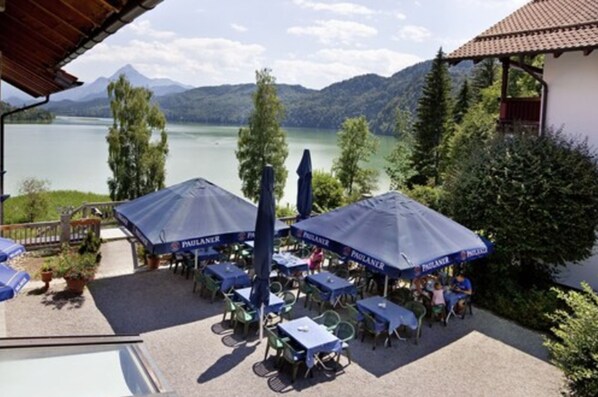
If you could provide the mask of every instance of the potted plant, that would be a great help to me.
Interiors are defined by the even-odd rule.
[[[67,288],[72,292],[80,294],[82,293],[84,288],[90,280],[93,280],[98,266],[96,254],[80,254],[67,252],[61,255],[60,264],[57,271],[57,275],[64,278],[67,284]]]
[[[146,254],[146,262],[148,266],[149,270],[155,270],[159,267],[160,261],[160,257],[155,254],[150,253]]]
[[[40,274],[42,282],[46,283],[46,288],[49,288],[49,283],[51,282],[53,275],[53,259],[51,258],[47,258],[44,262],[40,268]]]

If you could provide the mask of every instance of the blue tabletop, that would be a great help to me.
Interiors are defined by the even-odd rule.
[[[303,259],[291,254],[292,253],[285,252],[283,253],[274,253],[272,259],[276,264],[280,272],[288,276],[289,276],[296,272],[306,272],[308,269],[308,263],[307,259]]]
[[[198,260],[201,261],[211,259],[216,259],[220,257],[220,253],[211,247],[202,249],[198,249],[197,252]],[[176,260],[181,260],[185,257],[189,258],[193,262],[195,258],[195,251],[186,251],[184,252],[178,252],[174,254]]]
[[[291,321],[279,324],[278,327],[281,334],[289,337],[301,346],[306,352],[306,363],[309,368],[313,367],[314,363],[314,356],[319,353],[340,352],[342,347],[342,341],[331,333],[323,326],[318,324],[308,317],[303,317]]]
[[[270,292],[269,299],[269,305],[264,308],[264,314],[273,313],[279,313],[283,306],[284,302],[281,298],[271,293]],[[235,290],[234,293],[235,296],[253,310],[259,309],[250,304],[250,299],[251,287],[247,287],[249,288],[244,288]]]
[[[221,291],[225,292],[233,288],[241,288],[251,286],[251,281],[248,275],[242,270],[232,263],[218,263],[220,264],[208,265],[205,269],[205,274],[214,276],[222,282],[221,287]]]
[[[418,326],[417,318],[413,312],[389,301],[381,296],[374,296],[372,297],[357,301],[357,306],[360,311],[365,311],[369,314],[373,314],[377,319],[382,320],[388,323],[389,333],[392,332],[402,325],[407,326],[413,330],[416,330]],[[383,302],[386,306],[384,307],[378,306]]]
[[[314,285],[322,291],[331,293],[329,299],[331,303],[335,302],[337,298],[343,295],[349,295],[354,296],[358,293],[355,285],[348,281],[329,272],[326,271],[307,276],[306,281],[310,284]]]
[[[467,295],[464,293],[454,292],[449,290],[445,290],[444,292],[444,296],[446,304],[447,311],[450,312],[460,299],[464,299]]]

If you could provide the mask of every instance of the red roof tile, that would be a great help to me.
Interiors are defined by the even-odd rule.
[[[519,54],[532,54],[598,48],[598,0],[535,0],[530,2],[447,56],[448,60],[475,59],[493,57],[500,57]]]

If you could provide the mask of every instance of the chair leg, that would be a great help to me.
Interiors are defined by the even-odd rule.
[[[296,377],[298,369],[298,364],[296,363],[293,364],[292,373],[292,381],[293,383],[296,379]]]
[[[264,361],[266,360],[270,346],[268,343],[267,345],[264,357]]]
[[[246,322],[244,325],[244,337],[247,338],[248,334],[249,322]]]

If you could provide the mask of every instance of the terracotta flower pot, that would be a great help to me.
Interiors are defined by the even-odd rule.
[[[158,269],[160,262],[160,258],[157,256],[150,256],[148,255],[146,259],[149,270],[154,270]]]
[[[42,282],[47,283],[51,282],[53,275],[53,271],[42,271],[41,274],[41,278]]]
[[[69,278],[65,277],[66,282],[68,290],[74,293],[80,294],[84,292],[83,291],[88,281],[87,279],[71,278]]]

